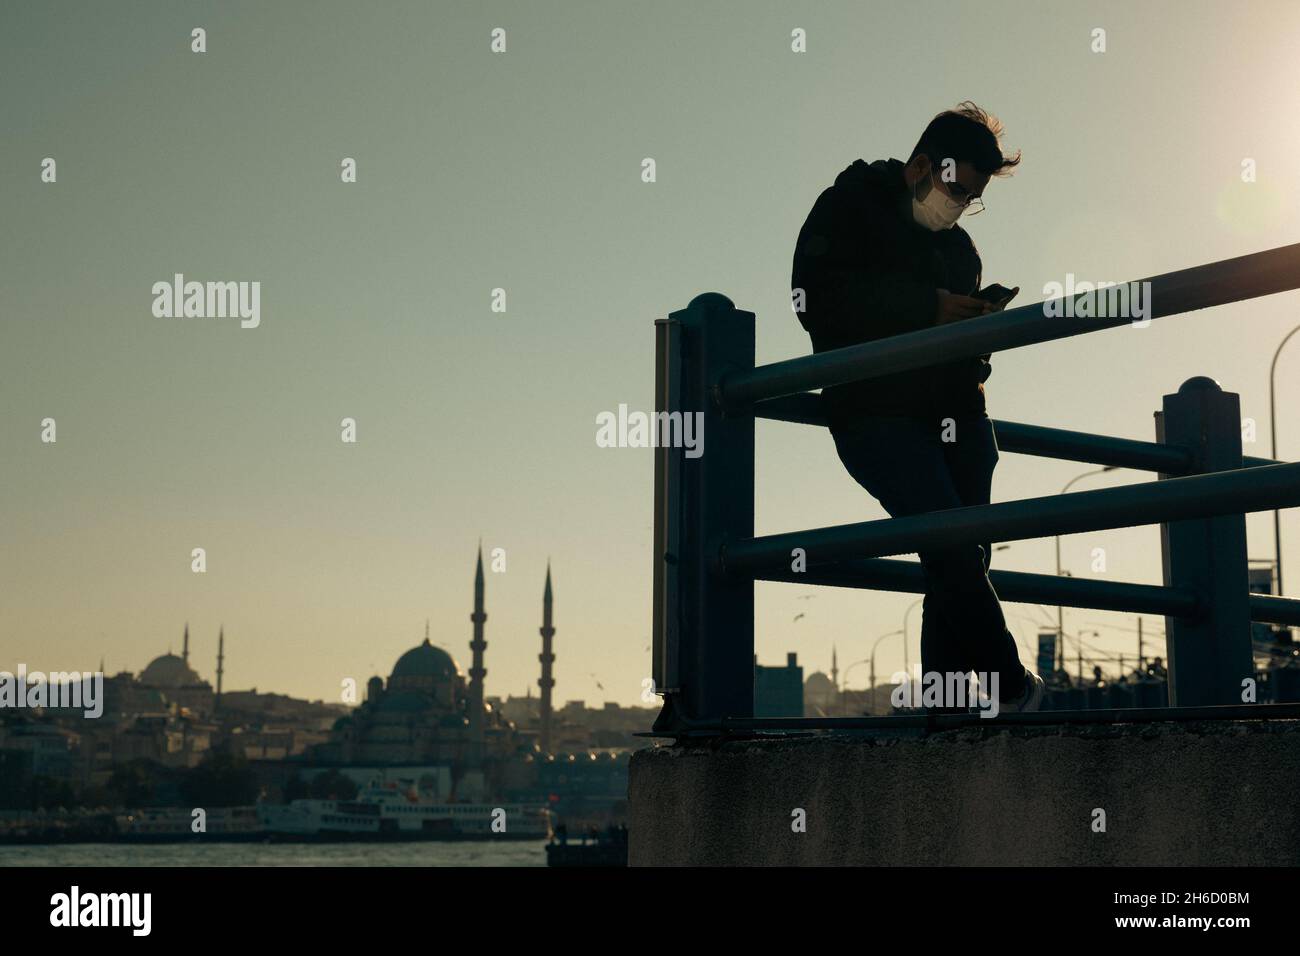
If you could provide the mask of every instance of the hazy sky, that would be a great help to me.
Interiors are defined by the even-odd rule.
[[[433,638],[467,668],[474,547],[506,549],[507,572],[487,576],[488,694],[536,693],[542,584],[548,555],[554,571],[557,698],[635,703],[649,671],[652,451],[596,447],[598,412],[653,407],[653,321],[710,289],[757,313],[760,363],[808,353],[809,341],[788,307],[793,239],[818,193],[854,158],[905,158],[931,115],[969,97],[999,115],[1025,160],[1012,178],[994,181],[969,229],[985,261],[985,281],[1022,286],[1022,305],[1067,275],[1121,282],[1296,241],[1300,5],[1289,2],[1000,3],[734,2],[425,2],[9,3],[0,4],[0,318],[0,535],[0,668],[139,670],[191,626],[193,663],[211,680],[219,623],[227,630],[227,684],[336,700],[341,679],[381,674],[431,626]],[[992,417],[1151,440],[1160,396],[1200,373],[1239,393],[1267,456],[1269,359],[1300,313],[1292,293],[997,355],[987,389]],[[844,473],[825,430],[765,421],[758,426],[757,528],[760,534],[881,517],[882,509]],[[759,585],[757,651],[768,664],[795,650],[808,670],[865,658],[876,635],[898,628],[913,595]],[[242,330],[237,319],[155,318],[151,287],[180,271],[189,279],[261,282],[260,327]],[[1087,576],[1091,548],[1106,547],[1111,579],[1160,582],[1157,528],[1066,537],[1064,567]],[[1003,454],[993,500],[1052,494],[1088,466]],[[1300,335],[1279,362],[1279,457],[1300,453]],[[1091,646],[1133,653],[1132,616],[1067,610],[1066,630],[1102,630]],[[994,566],[1045,573],[1054,567],[1051,538],[999,551]],[[1300,590],[1300,520],[1283,515],[1292,590]],[[1027,648],[1044,611],[1009,604],[1010,623]],[[1251,557],[1272,557],[1271,517],[1249,518]],[[1154,477],[1118,471],[1078,484],[1080,490]],[[901,644],[881,644],[878,672],[901,665]],[[340,182],[342,158],[357,159],[358,182]],[[207,29],[207,53],[190,52],[192,28]],[[342,418],[357,419],[358,442],[340,441]],[[194,547],[206,548],[208,572],[191,573]],[[506,29],[507,52],[488,49],[494,27]],[[57,183],[41,182],[43,158],[57,160]],[[807,53],[790,51],[794,28],[807,30]],[[44,418],[57,420],[57,443],[40,441]],[[641,182],[643,158],[656,159],[657,182]],[[1256,160],[1258,182],[1240,181],[1244,158]],[[491,311],[495,287],[507,290],[507,312]],[[1106,29],[1107,52],[1091,52],[1095,27]],[[910,620],[913,661],[918,657],[919,613]]]

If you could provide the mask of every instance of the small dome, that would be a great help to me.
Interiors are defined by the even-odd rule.
[[[140,675],[139,682],[144,685],[160,688],[181,688],[203,683],[198,675],[178,656],[169,653],[153,660]]]
[[[458,676],[461,670],[449,653],[431,644],[427,637],[422,644],[404,653],[395,664],[390,679],[403,678],[442,678]]]
[[[808,676],[805,681],[805,691],[819,694],[834,693],[836,689],[834,684],[828,676],[822,672],[818,671]]]

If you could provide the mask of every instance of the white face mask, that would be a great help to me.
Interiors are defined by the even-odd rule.
[[[912,200],[912,209],[914,220],[920,225],[932,231],[940,231],[952,227],[965,210],[944,194],[933,181],[933,176],[931,171],[931,188],[924,201],[918,201],[914,194]]]

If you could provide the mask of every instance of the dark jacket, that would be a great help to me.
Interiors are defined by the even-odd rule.
[[[792,290],[804,290],[804,307],[798,318],[811,337],[814,352],[821,352],[934,326],[938,288],[969,296],[980,287],[982,264],[972,240],[960,226],[935,232],[915,224],[911,211],[911,192],[903,178],[903,163],[895,159],[867,163],[859,159],[837,176],[834,185],[820,194],[799,234],[793,262]],[[985,411],[983,384],[992,370],[985,355],[824,389],[822,403],[832,427],[841,428],[864,416],[900,414],[931,419]]]

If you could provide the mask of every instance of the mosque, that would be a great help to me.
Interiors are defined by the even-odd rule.
[[[543,590],[542,653],[535,725],[522,728],[503,714],[485,695],[485,584],[481,545],[475,569],[470,668],[464,672],[449,652],[431,642],[427,623],[424,642],[400,655],[387,679],[377,676],[368,679],[364,703],[334,722],[327,741],[307,747],[307,760],[318,767],[445,767],[453,781],[478,781],[476,788],[491,791],[520,781],[511,779],[540,754],[550,754],[552,745],[553,636],[553,596],[549,562]],[[190,666],[188,628],[186,624],[182,653],[157,656],[136,678],[125,673],[107,682],[110,709],[119,713],[155,713],[177,704],[200,721],[215,717],[223,709],[224,630],[219,638],[215,689]]]
[[[482,771],[489,781],[499,780],[502,766],[539,748],[545,753],[550,747],[552,668],[555,658],[551,646],[553,597],[549,564],[543,592],[543,645],[539,728],[537,735],[522,732],[485,698],[484,689],[486,651],[483,560],[480,546],[475,572],[470,669],[465,673],[449,652],[431,643],[427,623],[424,642],[400,655],[386,681],[377,675],[368,680],[365,703],[335,723],[329,743],[314,748],[312,756],[317,762],[355,766],[440,765]]]
[[[224,652],[224,631],[220,634],[217,664],[217,688],[203,678],[190,666],[189,629],[186,623],[183,637],[182,654],[178,656],[170,651],[154,659],[135,678],[125,672],[106,681],[109,711],[119,715],[162,712],[174,703],[200,719],[211,717],[216,711],[221,692]]]

